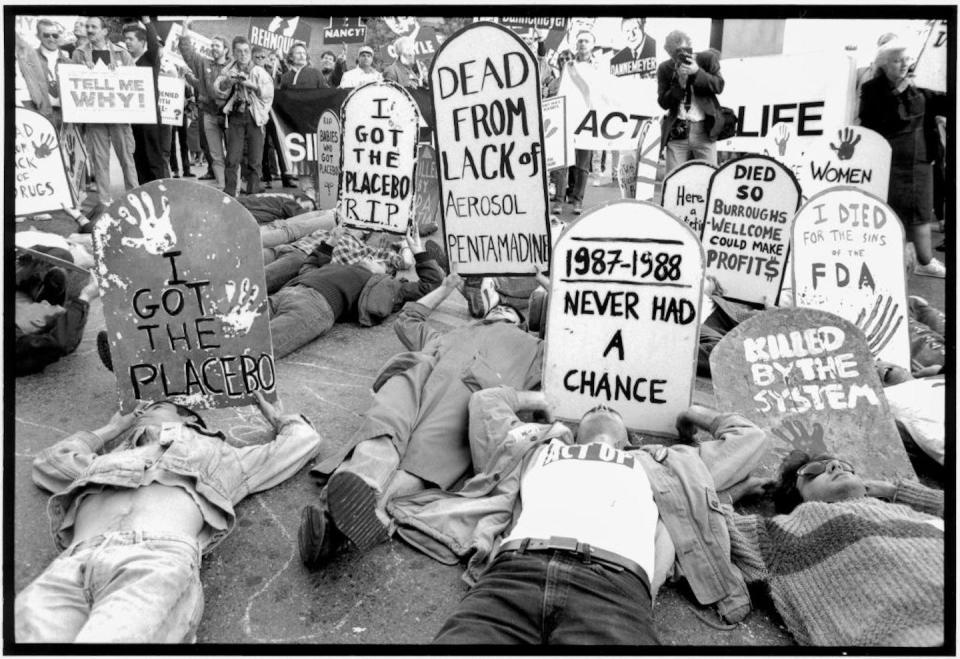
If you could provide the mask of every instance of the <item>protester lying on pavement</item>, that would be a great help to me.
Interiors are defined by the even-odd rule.
[[[307,212],[317,210],[315,202],[308,196],[301,193],[269,192],[239,196],[236,201],[249,210],[259,224],[264,224],[274,220],[290,218]]]

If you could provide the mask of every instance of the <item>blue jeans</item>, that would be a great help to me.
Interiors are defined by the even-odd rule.
[[[308,255],[297,249],[281,254],[268,263],[266,256],[268,252],[274,253],[274,248],[264,249],[265,259],[265,274],[268,294],[273,294],[279,291],[285,284],[298,275],[300,267],[306,262]]]
[[[690,160],[703,160],[715,166],[717,162],[716,142],[710,138],[704,121],[690,122],[688,135],[687,139],[672,139],[667,142],[666,149],[665,176],[681,165]]]
[[[309,343],[328,331],[335,323],[334,313],[328,302],[319,292],[308,286],[297,285],[283,288],[269,298],[271,312],[270,329],[274,350],[274,358],[278,359]]]
[[[229,116],[226,131],[225,193],[235,197],[238,193],[238,176],[239,168],[244,159],[244,149],[246,148],[246,161],[247,194],[260,192],[261,171],[264,141],[264,128],[257,125],[249,110]]]
[[[594,563],[585,564],[581,558],[565,552],[502,553],[462,600],[434,639],[434,644],[542,644],[565,645],[605,644],[618,645],[655,645],[659,643],[653,629],[651,596],[648,586],[632,573]]]

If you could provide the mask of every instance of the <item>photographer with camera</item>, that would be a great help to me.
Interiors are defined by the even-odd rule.
[[[690,37],[682,31],[676,30],[667,35],[664,46],[671,59],[660,64],[657,71],[659,105],[669,113],[662,120],[661,152],[666,148],[666,175],[688,160],[698,159],[716,164],[716,140],[724,126],[717,95],[723,91],[724,81],[720,73],[719,51],[711,49],[698,53],[693,52]]]

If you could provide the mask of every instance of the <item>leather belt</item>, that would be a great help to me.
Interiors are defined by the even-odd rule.
[[[649,590],[649,579],[644,569],[637,563],[619,554],[591,546],[586,543],[582,543],[573,538],[552,536],[548,539],[525,538],[511,540],[502,544],[498,553],[514,552],[519,553],[553,551],[563,551],[581,557],[585,563],[595,562],[602,565],[613,566],[627,571],[638,577]]]

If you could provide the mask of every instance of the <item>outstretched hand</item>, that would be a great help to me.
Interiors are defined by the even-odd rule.
[[[279,398],[275,405],[268,402],[261,391],[255,391],[254,395],[256,399],[259,410],[266,421],[273,427],[275,431],[279,430],[281,425],[282,405]]]
[[[413,253],[420,253],[424,251],[423,245],[420,234],[419,227],[416,221],[412,221],[409,227],[405,237],[407,245]]]

